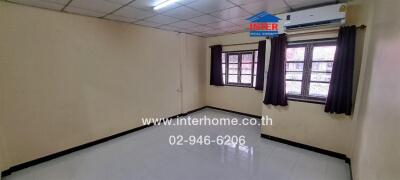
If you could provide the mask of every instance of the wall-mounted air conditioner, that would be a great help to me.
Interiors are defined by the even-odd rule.
[[[306,30],[315,28],[328,27],[337,27],[344,24],[346,20],[346,13],[347,5],[343,3],[331,5],[315,8],[298,11],[287,13],[283,15],[283,21],[286,32],[301,30]]]

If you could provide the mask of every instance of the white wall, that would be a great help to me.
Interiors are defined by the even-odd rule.
[[[205,40],[202,38],[133,25],[33,8],[0,2],[0,127],[5,146],[3,170],[11,166],[41,157],[140,126],[142,117],[167,117],[204,106],[204,74],[203,63]],[[178,91],[183,87],[183,92]]]

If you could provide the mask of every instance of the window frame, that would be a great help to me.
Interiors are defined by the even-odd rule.
[[[310,40],[304,41],[294,41],[288,42],[287,48],[305,47],[304,61],[298,61],[303,63],[303,71],[296,71],[302,73],[302,80],[287,80],[285,77],[285,81],[294,81],[301,82],[301,95],[287,93],[288,100],[303,102],[315,103],[320,104],[325,104],[326,100],[326,97],[312,96],[309,95],[310,85],[312,83],[325,83],[330,85],[330,82],[320,81],[311,81],[311,74],[316,71],[312,71],[312,64],[320,62],[335,62],[330,60],[320,61],[313,61],[313,53],[314,47],[325,46],[337,46],[337,38],[329,38],[327,39]],[[286,77],[286,72],[295,72],[293,71],[286,71],[285,67],[285,75]],[[288,64],[286,59],[285,66]],[[331,72],[322,72],[325,73],[333,73]],[[292,63],[296,63],[294,60]]]
[[[224,86],[242,87],[247,88],[254,88],[254,83],[256,76],[254,72],[255,64],[259,61],[255,59],[256,55],[255,53],[259,50],[257,49],[250,49],[248,50],[228,51],[224,51],[221,53],[225,53],[225,63],[221,63],[226,65],[225,66],[225,74],[221,74],[225,77],[223,77],[225,80]],[[241,72],[242,66],[242,55],[246,55],[244,54],[250,54],[252,55],[251,70],[251,74],[243,74],[246,75],[250,75],[251,77],[251,83],[247,84],[245,83],[241,83],[242,71]],[[228,81],[229,71],[229,55],[238,55],[238,75],[237,73],[238,79],[238,83],[232,83]],[[230,63],[233,64],[237,64],[235,63]],[[251,64],[249,63],[244,63],[247,64]],[[237,75],[235,74],[230,74],[233,75]]]

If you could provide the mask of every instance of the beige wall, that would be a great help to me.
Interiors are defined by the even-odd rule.
[[[399,141],[400,137],[400,114],[399,110],[400,104],[400,86],[397,74],[400,68],[399,54],[400,40],[400,23],[397,19],[400,15],[400,2],[395,0],[384,0],[380,1],[372,1],[372,10],[369,15],[370,19],[368,26],[366,51],[365,55],[366,61],[364,65],[365,73],[363,88],[363,93],[361,97],[357,128],[358,126],[358,131],[352,162],[354,176],[356,180],[395,180],[400,179],[400,145]]]
[[[262,39],[256,38],[250,38],[247,33],[238,33],[229,35],[207,38],[206,55],[206,82],[206,95],[207,93],[206,101],[207,105],[240,112],[256,115],[261,115],[261,111],[262,97],[263,95],[261,91],[257,91],[253,88],[248,88],[227,86],[219,87],[209,85],[210,75],[210,54],[211,52],[208,46],[212,45],[221,44],[232,44],[253,42],[257,42]],[[247,45],[224,47],[223,50],[226,51],[257,49],[259,44],[253,44],[251,45]]]
[[[273,126],[263,126],[261,132],[264,134],[270,135],[317,147],[349,155],[351,144],[351,135],[353,124],[350,117],[342,115],[331,115],[324,112],[324,105],[299,102],[289,101],[289,105],[286,107],[279,107],[263,105],[263,115],[272,118],[273,122]]]
[[[289,101],[289,106],[284,108],[271,106],[262,105],[263,109],[263,116],[268,116],[273,119],[274,125],[272,126],[262,126],[262,133],[283,138],[297,142],[345,154],[350,157],[351,157],[354,129],[355,123],[352,116],[338,115],[331,115],[324,112],[324,105],[299,102]],[[362,52],[363,50],[364,32],[358,30],[356,54],[356,63],[354,83],[354,98],[356,95],[359,73],[359,67],[361,63]],[[324,37],[337,36],[332,34],[326,34]],[[314,37],[306,37],[306,39],[310,38]],[[296,37],[297,40],[300,37]]]
[[[324,111],[324,105],[306,103],[289,101],[289,106],[283,108],[263,105],[263,116],[269,116],[273,119],[274,125],[272,126],[262,126],[262,133],[287,139],[297,142],[337,152],[342,153],[350,157],[352,154],[354,130],[356,123],[352,116],[326,114]],[[359,76],[363,76],[360,72],[360,66],[362,62],[362,57],[364,45],[364,30],[358,30],[357,36],[355,62],[354,83],[354,97],[356,97],[358,89]],[[358,25],[365,24],[367,18],[364,17],[366,10],[356,1],[349,4],[347,19],[347,24],[352,25]],[[321,34],[321,33],[305,36],[289,36],[289,41],[322,38],[336,37],[338,33],[333,32]],[[355,104],[358,104],[357,100],[355,100]]]
[[[3,142],[4,137],[1,132],[2,132],[2,129],[0,129],[0,180],[1,178],[1,170],[5,168],[4,147],[4,140]]]
[[[206,79],[205,70],[205,61],[204,63],[205,55],[205,49],[204,47],[205,43],[205,39],[199,37],[183,34],[183,43],[181,43],[183,50],[181,51],[184,56],[181,66],[183,71],[182,81],[183,99],[183,112],[187,112],[195,109],[205,105],[205,77]]]
[[[313,146],[345,154],[349,154],[351,146],[351,137],[348,141],[347,137],[351,136],[353,125],[352,118],[344,115],[332,115],[324,112],[324,105],[292,101],[289,101],[289,105],[286,107],[279,107],[262,104],[262,115],[272,118],[273,122],[273,126],[263,126],[260,131],[265,134],[278,137]],[[289,35],[288,41],[310,40],[314,39],[333,38],[337,37],[337,31],[331,31],[327,32],[313,33],[306,35]]]
[[[201,38],[121,23],[33,8],[0,2],[0,127],[4,142],[4,159],[2,169],[47,155],[88,142],[140,126],[142,117],[168,117],[186,111],[204,106],[204,70],[195,69],[203,66],[205,40]]]
[[[262,133],[279,137],[345,154],[349,154],[351,150],[351,142],[352,138],[346,138],[351,136],[353,125],[350,117],[339,115],[330,115],[324,112],[323,105],[289,101],[289,106],[285,108],[267,106],[262,103],[263,97],[263,93],[252,88],[231,87],[229,86],[220,87],[210,86],[208,82],[210,70],[210,49],[207,47],[207,105],[214,106],[226,109],[258,115],[268,116],[272,118],[274,123],[271,127],[262,127]],[[207,38],[207,46],[217,44],[231,44],[251,42],[258,42],[260,39],[249,37],[248,33],[241,33],[236,34]],[[315,35],[301,36],[293,36],[288,39],[291,41],[323,38],[337,37],[337,32],[330,32],[328,33],[320,33]],[[258,49],[257,44],[251,45],[224,47],[224,50],[230,51],[233,50]],[[268,68],[270,46],[267,45],[266,56],[266,75]]]
[[[399,16],[400,3],[394,0],[376,1],[373,5],[375,11],[370,11],[362,0],[353,0],[348,12],[350,24],[368,24],[366,43],[358,40],[356,60],[361,64],[360,74],[354,117],[323,113],[323,105],[295,102],[290,101],[288,107],[270,107],[262,104],[262,93],[250,88],[209,86],[210,56],[209,45],[254,42],[260,40],[251,38],[245,33],[207,38],[207,44],[202,38],[103,20],[19,6],[0,2],[0,170],[24,162],[139,126],[141,117],[150,116],[167,117],[207,105],[258,115],[269,115],[274,121],[273,127],[262,127],[262,133],[279,137],[346,154],[352,157],[353,176],[358,180],[379,179],[390,180],[399,179],[400,145],[397,141],[400,137],[398,132],[400,115],[397,110],[400,105],[399,85],[395,75],[400,65],[396,51],[400,45],[400,23],[394,19]],[[224,50],[256,49],[257,45],[228,47]],[[152,49],[158,50],[155,54]]]
[[[229,86],[220,87],[210,86],[208,82],[210,69],[210,49],[207,47],[207,55],[206,59],[207,67],[207,105],[209,105],[231,110],[258,115],[269,116],[273,119],[274,125],[269,127],[262,127],[262,133],[279,137],[314,146],[349,155],[351,151],[352,138],[345,138],[352,136],[352,130],[354,123],[350,120],[353,118],[342,115],[330,115],[324,112],[323,105],[289,101],[289,106],[285,108],[267,106],[262,103],[263,97],[263,93],[252,88],[231,87]],[[231,44],[251,42],[257,42],[259,39],[249,37],[248,33],[241,33],[236,34],[207,38],[207,45],[224,44]],[[289,41],[316,39],[323,38],[337,37],[337,32],[329,32],[303,36],[290,36]],[[257,44],[252,45],[224,47],[224,50],[234,50],[257,49]],[[359,37],[357,53],[357,65],[361,59],[363,37]],[[266,71],[264,75],[267,75],[270,47],[267,45],[266,56]],[[357,69],[355,74],[359,74]]]

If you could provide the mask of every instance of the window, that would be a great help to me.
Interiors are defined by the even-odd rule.
[[[325,41],[319,41],[296,43],[289,43],[286,54],[286,92],[288,95],[289,99],[312,101],[325,102],[329,90],[329,86],[333,64],[335,51],[336,51],[336,40],[327,40]]]
[[[255,87],[255,82],[257,67],[257,60],[258,50],[250,50],[248,51],[227,52],[223,52],[222,57],[222,61],[223,83],[226,85],[246,87]]]

